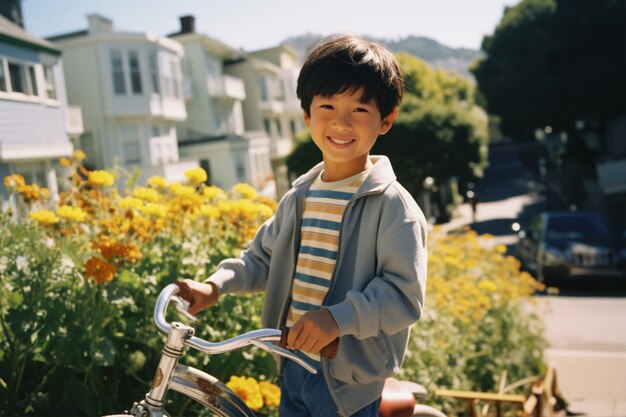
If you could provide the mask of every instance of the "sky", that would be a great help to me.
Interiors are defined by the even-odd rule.
[[[412,35],[429,37],[447,46],[479,49],[484,35],[492,34],[502,16],[504,7],[517,4],[519,0],[272,0],[22,0],[22,7],[26,29],[31,34],[43,37],[87,29],[86,15],[96,13],[112,19],[116,30],[164,35],[179,31],[179,16],[194,15],[196,19],[196,31],[217,39],[232,47],[250,51],[275,46],[290,37],[310,33],[326,36],[336,33],[350,33],[370,36],[379,39],[394,40]]]

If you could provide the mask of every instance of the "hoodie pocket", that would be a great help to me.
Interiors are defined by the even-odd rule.
[[[372,337],[361,340],[349,336],[342,339],[337,357],[331,361],[330,371],[330,375],[334,378],[342,382],[349,384],[359,383],[364,384],[393,375],[393,367],[388,365],[394,362],[390,355],[388,350],[385,345],[384,340],[380,337]]]

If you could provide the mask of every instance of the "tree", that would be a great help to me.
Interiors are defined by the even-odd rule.
[[[500,116],[504,133],[516,139],[533,138],[535,129],[550,126],[556,131],[574,131],[577,121],[589,121],[602,126],[607,119],[623,113],[626,106],[626,68],[625,64],[626,38],[624,19],[626,6],[624,0],[599,0],[591,2],[583,0],[523,0],[517,5],[506,10],[493,35],[484,37],[482,45],[485,56],[477,62],[472,70],[477,80],[479,89],[486,99],[489,112]]]

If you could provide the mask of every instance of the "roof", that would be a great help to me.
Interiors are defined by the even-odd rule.
[[[59,47],[50,42],[32,35],[27,32],[22,28],[0,14],[0,41],[2,41],[31,49],[35,49],[57,55],[61,55],[61,51]]]

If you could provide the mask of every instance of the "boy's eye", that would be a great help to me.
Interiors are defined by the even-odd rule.
[[[323,104],[319,106],[321,107],[319,108],[328,109],[333,109],[333,106],[329,104]]]
[[[354,112],[368,112],[368,110],[364,108],[356,108],[355,107]]]

